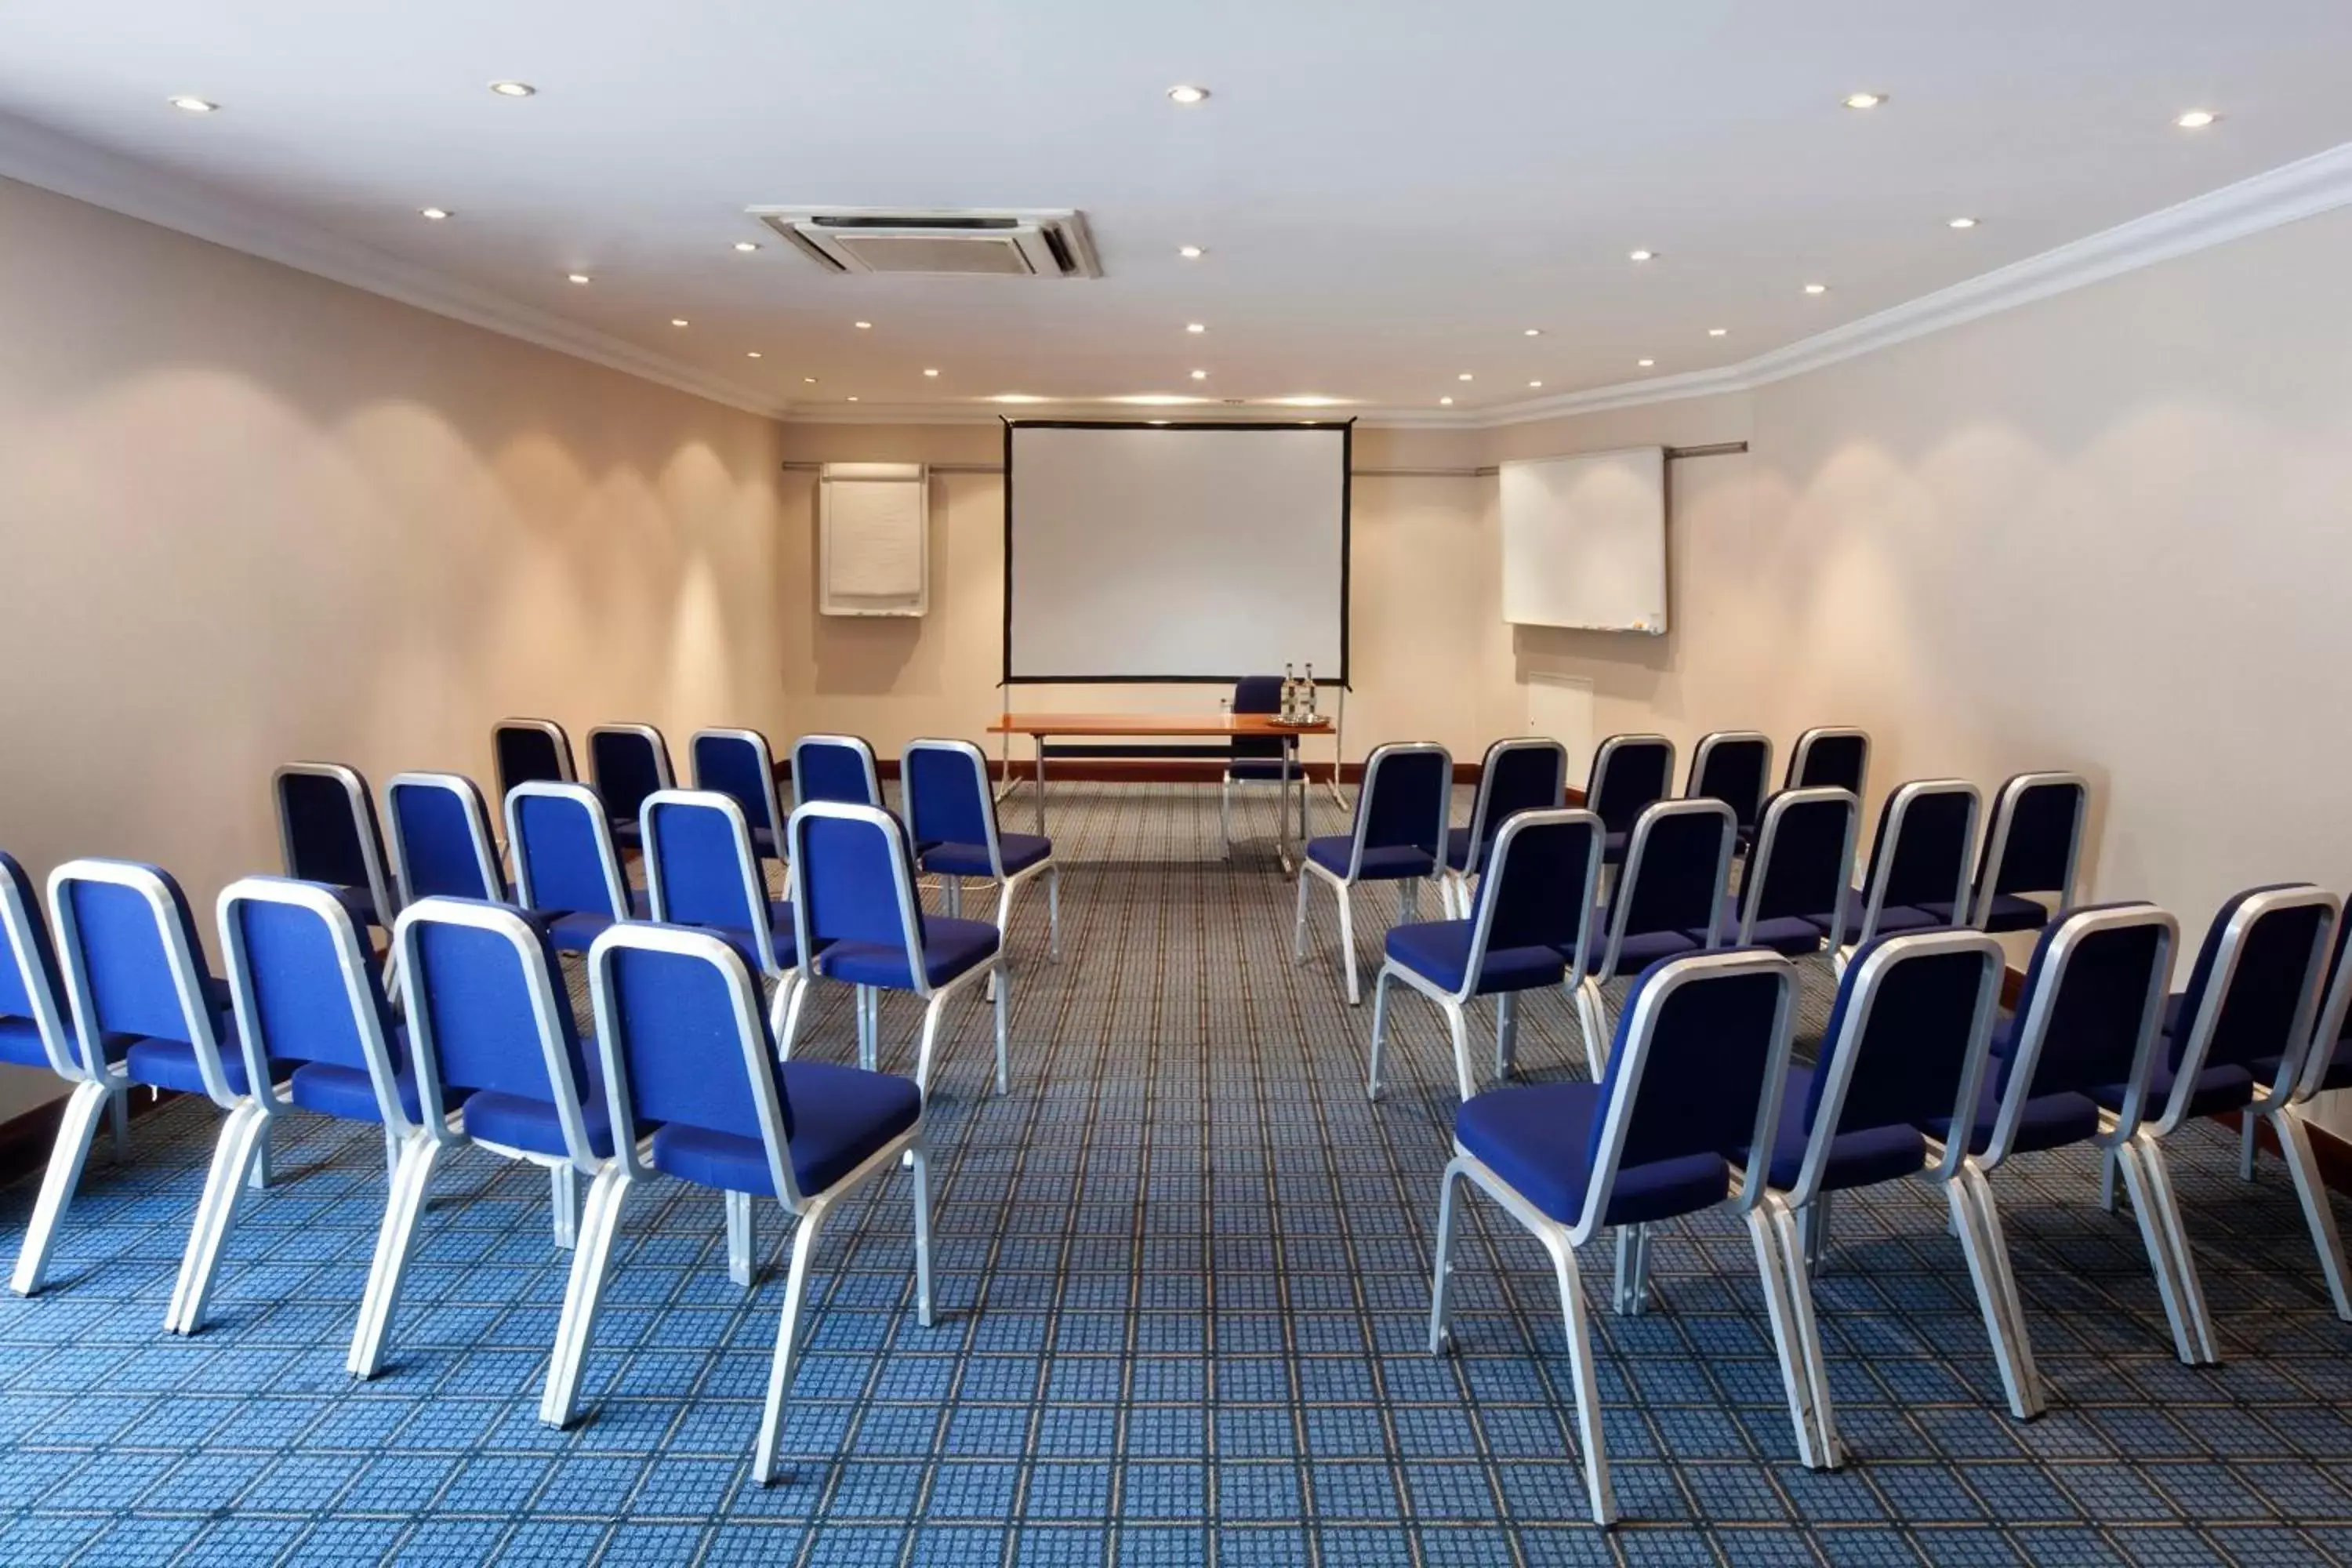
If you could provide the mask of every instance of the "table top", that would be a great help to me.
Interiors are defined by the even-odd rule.
[[[989,733],[1021,734],[1040,737],[1057,735],[1114,736],[1267,736],[1325,735],[1334,733],[1333,721],[1326,717],[1311,724],[1282,724],[1271,714],[1232,714],[1006,713],[987,728]]]

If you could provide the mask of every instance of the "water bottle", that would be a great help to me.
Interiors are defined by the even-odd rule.
[[[1312,663],[1308,662],[1305,667],[1303,688],[1303,710],[1299,717],[1302,723],[1312,724],[1318,721],[1318,696],[1314,678]]]
[[[1283,679],[1278,721],[1286,724],[1295,722],[1297,711],[1297,685],[1294,665],[1286,662]]]

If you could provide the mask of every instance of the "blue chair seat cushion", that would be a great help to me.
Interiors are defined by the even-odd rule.
[[[559,1157],[568,1154],[560,1113],[553,1102],[517,1094],[485,1089],[464,1099],[461,1125],[469,1139],[499,1147]],[[599,1158],[611,1158],[614,1152],[611,1126],[603,1091],[593,1079],[581,1099],[582,1127],[592,1152]],[[458,1091],[444,1089],[448,1099],[458,1099]]]
[[[984,845],[942,842],[924,847],[919,858],[921,869],[929,874],[987,879],[995,876],[994,868],[990,865]],[[1054,850],[1050,837],[1028,834],[999,833],[999,846],[1006,875],[1015,875],[1047,859]]]
[[[1631,837],[1631,831],[1612,831],[1605,833],[1603,840],[1603,864],[1614,865],[1622,862],[1627,851]]]
[[[923,920],[925,982],[932,987],[942,985],[993,956],[1000,950],[1001,935],[990,922],[928,915]],[[841,982],[904,990],[916,988],[903,944],[838,940],[829,944],[817,960],[818,972]]]
[[[391,922],[380,916],[372,889],[362,885],[331,885],[329,889],[339,902],[348,910],[363,931],[370,926],[388,929]]]
[[[1701,950],[1701,942],[1676,930],[1626,934],[1620,944],[1614,973],[1621,975],[1636,973],[1659,960]],[[1604,954],[1607,917],[1604,911],[1595,910],[1590,951],[1592,962],[1598,966]]]
[[[792,1107],[794,1131],[789,1142],[794,1181],[804,1197],[821,1194],[917,1122],[921,1109],[920,1093],[912,1079],[833,1064],[792,1062],[782,1066],[783,1091]],[[729,1132],[673,1123],[654,1132],[650,1163],[664,1173],[700,1185],[771,1196],[777,1196],[762,1141]]]
[[[47,1070],[51,1064],[37,1026],[30,1017],[10,1016],[0,1018],[0,1061]],[[120,1061],[137,1037],[115,1034],[105,1037],[100,1045],[109,1063]],[[69,1019],[63,1021],[68,1036],[65,1045],[68,1057],[77,1061],[80,1060],[79,1038]]]
[[[1384,948],[1389,958],[1447,990],[1459,993],[1465,987],[1474,921],[1450,921],[1401,925],[1389,929]],[[1488,949],[1474,992],[1486,994],[1523,990],[1559,984],[1566,969],[1560,952],[1546,946]]]
[[[1800,956],[1817,952],[1825,939],[1823,927],[1815,925],[1809,916],[1782,916],[1758,921],[1751,934],[1750,944],[1767,948],[1787,956]],[[1736,925],[1726,928],[1726,942],[1736,940],[1738,929]]]
[[[1402,879],[1432,875],[1436,868],[1430,853],[1414,847],[1401,846],[1366,848],[1357,880]],[[1307,858],[1336,877],[1346,879],[1353,846],[1352,836],[1341,835],[1312,838],[1307,845]]]
[[[2352,1087],[2352,1035],[2347,1035],[2335,1042],[2318,1087],[2323,1090]],[[2274,1082],[2283,1058],[2273,1055],[2249,1064],[2251,1073],[2258,1088],[2265,1090]]]
[[[1841,1131],[1832,1139],[1822,1179],[1822,1191],[1832,1191],[1874,1184],[1917,1173],[1926,1163],[1926,1142],[1916,1128],[1894,1125]],[[1786,1190],[1796,1186],[1811,1139],[1804,1126],[1806,1107],[1815,1069],[1792,1065],[1788,1070],[1769,1175],[1773,1186]]]
[[[769,906],[771,938],[777,962],[783,968],[795,968],[799,963],[793,908],[788,902],[774,900]],[[761,963],[754,933],[746,928],[710,926],[696,928],[708,931],[733,946],[757,973]]]
[[[194,1046],[184,1041],[152,1037],[132,1040],[122,1054],[130,1079],[135,1083],[196,1095],[208,1093]],[[223,1075],[231,1091],[238,1096],[250,1092],[243,1050],[232,1018],[225,1015],[215,1020]],[[272,1062],[273,1081],[278,1081],[298,1064]]]
[[[1995,932],[2041,930],[2049,923],[2050,912],[2047,907],[2034,900],[2010,894],[1994,894],[1985,930]],[[1954,905],[1948,901],[1926,901],[1916,906],[1937,925],[1958,924],[1958,917]]]
[[[1281,782],[1286,773],[1284,763],[1278,758],[1235,758],[1228,763],[1225,771],[1226,779],[1233,782]],[[1287,770],[1289,777],[1295,781],[1304,779],[1303,769],[1295,764]]]
[[[2092,1139],[2099,1132],[2099,1109],[2087,1096],[2064,1092],[2036,1097],[2024,1104],[2012,1152],[2025,1153],[2062,1147]],[[1969,1142],[1970,1153],[1981,1153],[1989,1148],[2000,1108],[2000,1072],[1988,1068],[1980,1091]],[[1942,1142],[1950,1141],[1952,1117],[1938,1117],[1919,1124],[1926,1132]]]
[[[1466,874],[1474,870],[1483,875],[1491,859],[1495,835],[1490,831],[1480,845],[1475,868],[1470,864],[1469,856],[1470,829],[1466,826],[1450,828],[1447,835],[1446,863],[1449,868]]]
[[[317,1061],[298,1066],[288,1083],[289,1097],[298,1106],[318,1113],[343,1120],[375,1122],[382,1120],[372,1079],[366,1069]],[[395,1074],[394,1083],[405,1113],[412,1122],[422,1121],[418,1088],[411,1069],[404,1065]],[[463,1091],[446,1092],[446,1097],[453,1103],[463,1100]],[[406,1051],[394,1047],[394,1059],[405,1062]]]
[[[609,831],[615,848],[642,848],[642,829],[637,818],[632,817],[613,817],[609,822]]]
[[[1874,934],[1885,935],[1897,932],[1935,929],[1948,925],[1948,919],[1936,916],[1921,907],[1890,905],[1882,909]],[[1859,935],[1866,905],[1866,895],[1858,891],[1850,899],[1846,914],[1845,938],[1850,943]],[[1832,918],[1829,912],[1806,918],[1826,936],[1829,931]]]
[[[1455,1118],[1455,1141],[1546,1215],[1564,1224],[1574,1224],[1581,1215],[1591,1174],[1589,1163],[1593,1124],[1604,1107],[1601,1085],[1577,1082],[1509,1087],[1477,1095],[1458,1108]],[[1643,1223],[1702,1210],[1723,1201],[1729,1194],[1729,1165],[1718,1153],[1700,1153],[1619,1169],[1603,1223],[1613,1225]]]
[[[2254,1098],[2257,1086],[2253,1074],[2243,1065],[2210,1066],[2199,1074],[2189,1100],[2189,1115],[2200,1117],[2243,1108]],[[2178,1070],[2170,1060],[2168,1042],[2158,1046],[2159,1057],[2151,1077],[2144,1114],[2152,1119],[2162,1115],[2177,1083]],[[2114,1084],[2095,1089],[2091,1097],[2108,1110],[2121,1110],[2126,1085]]]

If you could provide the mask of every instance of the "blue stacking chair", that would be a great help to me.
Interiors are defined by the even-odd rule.
[[[915,1083],[927,1096],[939,1022],[948,1003],[971,984],[993,981],[997,1093],[1008,1092],[1007,1029],[1010,985],[999,929],[985,922],[925,914],[916,895],[915,871],[905,830],[897,817],[877,806],[821,801],[797,806],[789,823],[791,910],[799,951],[815,954],[793,993],[781,1042],[788,1059],[796,1042],[802,1007],[816,978],[851,984],[855,991],[860,1063],[870,1071],[878,1064],[878,995],[886,990],[908,992],[925,1003]]]
[[[2211,1364],[2219,1355],[2161,1144],[2145,1128],[2168,984],[2179,942],[2178,923],[2170,914],[2144,902],[2080,909],[2045,927],[2035,945],[2012,1017],[1994,1031],[1991,1060],[1969,1138],[1977,1168],[1988,1175],[2011,1156],[2091,1142],[2122,1169],[2180,1361],[2189,1364]],[[1999,1242],[1999,1213],[1990,1181],[1974,1188],[1987,1230]],[[1921,1123],[1932,1140],[1952,1142],[1954,1120],[1943,1117]],[[2114,1110],[2103,1110],[2090,1097],[2105,1085],[2124,1086]],[[2011,1301],[2011,1331],[2021,1346],[2029,1346],[2022,1315]]]
[[[737,951],[709,933],[633,923],[612,928],[592,949],[588,963],[607,1107],[618,1153],[591,1187],[580,1246],[575,1252],[541,1418],[567,1426],[576,1415],[580,1379],[610,1270],[613,1238],[631,1189],[661,1174],[719,1191],[747,1217],[754,1196],[776,1198],[797,1220],[783,1306],[753,1463],[754,1479],[765,1486],[776,1474],[784,1398],[791,1383],[812,1258],[820,1234],[839,1202],[905,1161],[910,1167],[918,1319],[930,1326],[929,1212],[920,1089],[905,1079],[820,1063],[782,1063],[759,1008],[757,984]]]
[[[1713,798],[1731,806],[1742,844],[1751,841],[1758,828],[1766,796],[1770,791],[1772,742],[1760,731],[1714,731],[1701,737],[1694,750],[1685,794],[1687,798]]]
[[[1660,800],[1643,808],[1635,820],[1621,872],[1604,910],[1595,910],[1592,926],[1600,954],[1572,987],[1591,1071],[1602,1070],[1609,1035],[1603,987],[1621,976],[1637,973],[1661,958],[1721,946],[1729,924],[1725,919],[1726,891],[1738,832],[1730,808],[1717,800]]]
[[[120,860],[76,859],[56,868],[48,880],[50,916],[84,1074],[71,1095],[11,1282],[26,1297],[40,1289],[55,1241],[73,1198],[104,1103],[136,1085],[205,1096],[225,1113],[236,1111],[249,1085],[224,984],[208,973],[185,896],[169,875],[152,866]],[[268,1146],[263,1142],[248,1166],[254,1185],[268,1181]]]
[[[670,790],[647,797],[643,821],[644,850],[651,920],[711,931],[730,942],[757,973],[775,984],[769,1015],[772,1030],[780,1033],[804,952],[795,933],[795,911],[788,901],[769,900],[753,835],[738,802],[728,794],[703,790]]]
[[[285,876],[331,885],[365,928],[380,930],[388,936],[401,904],[395,886],[387,872],[383,841],[374,804],[363,776],[346,765],[324,763],[295,763],[278,768],[273,780]]]
[[[1850,727],[1816,727],[1801,731],[1793,748],[1783,787],[1789,789],[1825,787],[1843,789],[1860,800],[1864,797],[1872,738],[1866,731]]]
[[[1834,949],[1838,940],[1817,922],[1825,921],[1830,931],[1842,932],[1845,928],[1859,808],[1854,796],[1841,788],[1787,789],[1774,794],[1766,805],[1738,900],[1727,907],[1722,922],[1731,946],[1767,946],[1790,958],[1817,952],[1826,938]],[[1696,941],[1705,934],[1695,927],[1684,933]]]
[[[2249,889],[2224,902],[2205,935],[2186,987],[2167,1004],[2161,1046],[2147,1087],[2151,1136],[2168,1139],[2190,1119],[2232,1112],[2270,1121],[2281,1143],[2337,1316],[2352,1322],[2352,1290],[2343,1243],[2302,1117],[2274,1114],[2292,1106],[2310,1051],[2321,986],[2341,906],[2335,895],[2305,883]],[[2132,1086],[2119,1082],[2098,1088],[2092,1097],[2111,1113],[2123,1108]],[[2117,1162],[2111,1153],[2103,1171],[2103,1200],[2112,1211]]]
[[[120,1155],[126,1144],[126,1100],[107,1070],[93,1071],[83,1060],[79,1042],[69,1026],[64,983],[47,926],[29,876],[14,858],[0,851],[0,1062],[51,1072],[70,1086],[66,1112],[55,1147],[63,1163],[54,1156],[36,1209],[36,1220],[71,1197],[101,1108],[113,1117],[115,1152]],[[26,1274],[21,1255],[14,1289],[28,1296],[38,1286],[37,1273]],[[109,1067],[118,1058],[129,1037],[115,1035],[105,1041]]]
[[[947,914],[961,917],[962,879],[972,877],[995,883],[1000,890],[994,922],[1002,939],[1009,943],[1010,916],[1018,888],[1042,875],[1045,878],[1048,900],[1049,958],[1058,960],[1058,868],[1048,837],[1001,832],[989,783],[987,760],[977,746],[965,741],[920,739],[909,742],[901,757],[901,793],[907,824],[923,873],[941,878]]]
[[[1969,925],[1995,932],[2037,930],[2073,907],[2088,794],[2088,783],[2078,774],[2045,772],[2017,774],[2005,781],[1997,794],[1973,888],[1961,901],[1929,901],[1918,907],[1937,924]]]
[[[649,907],[628,888],[608,826],[604,805],[590,787],[570,783],[531,782],[516,785],[505,798],[507,837],[514,851],[517,901],[543,920],[551,941],[561,950],[583,953],[603,931],[618,921],[645,917]]]
[[[783,815],[780,803],[773,756],[766,738],[758,731],[740,729],[709,729],[698,731],[689,741],[692,788],[700,791],[714,791],[732,797],[741,812],[755,855],[762,860],[782,858]]]
[[[2278,1117],[2292,1116],[2302,1121],[2304,1107],[2319,1092],[2352,1087],[2352,965],[2347,963],[2347,937],[2352,937],[2352,921],[2339,916],[2329,981],[2302,1070],[2284,1104],[2259,1107],[2243,1120],[2242,1174],[2248,1182],[2254,1178],[2257,1129],[2262,1119],[2272,1118],[2283,1149],[2286,1146],[2286,1130],[2275,1126]],[[2259,1080],[2265,1077],[2259,1063],[2255,1073]]]
[[[638,723],[616,723],[592,728],[587,736],[591,784],[603,804],[614,842],[617,847],[632,848],[639,846],[639,822],[645,800],[656,792],[676,787],[667,741],[655,726]]]
[[[1833,920],[1831,913],[1817,914],[1813,922],[1834,945],[1833,963],[1842,970],[1849,952],[1881,935],[1949,926],[1951,910],[1965,903],[1981,795],[1975,785],[1960,779],[1908,781],[1889,795],[1881,813],[1864,887],[1852,895],[1844,919]]]
[[[857,736],[814,733],[795,739],[791,756],[793,805],[823,801],[883,807],[884,802],[875,757],[870,744]]]
[[[1591,1518],[1605,1526],[1618,1517],[1601,1426],[1601,1399],[1575,1252],[1607,1226],[1617,1231],[1621,1288],[1647,1226],[1732,1202],[1746,1218],[1758,1260],[1801,1458],[1818,1466],[1809,1377],[1797,1352],[1801,1305],[1790,1298],[1781,1255],[1790,1237],[1785,1211],[1767,1188],[1763,1161],[1748,1162],[1735,1182],[1732,1152],[1770,1145],[1780,1112],[1794,1006],[1795,977],[1790,963],[1768,952],[1689,953],[1645,970],[1633,988],[1603,1080],[1499,1088],[1465,1101],[1455,1113],[1453,1157],[1442,1180],[1432,1293],[1430,1352],[1439,1354],[1449,1344],[1448,1290],[1457,1182],[1468,1179],[1543,1243],[1553,1262],[1562,1302]]]
[[[389,1016],[374,954],[353,912],[331,887],[278,878],[250,877],[230,884],[218,900],[219,931],[248,1092],[241,1097],[224,1122],[165,1322],[168,1331],[191,1335],[200,1327],[252,1163],[268,1144],[273,1123],[298,1109],[338,1120],[372,1122],[384,1129],[388,1170],[396,1174],[400,1147],[414,1132],[418,1112],[415,1081],[393,1049],[399,1037]]]
[[[1448,917],[1468,919],[1472,909],[1471,879],[1484,875],[1501,826],[1513,813],[1528,810],[1557,810],[1564,805],[1567,764],[1566,748],[1554,739],[1527,737],[1500,740],[1490,745],[1483,758],[1468,825],[1447,830],[1445,869],[1440,888]]]
[[[501,798],[520,784],[530,782],[574,782],[576,777],[574,755],[569,736],[560,724],[551,720],[533,718],[509,718],[497,721],[492,731],[495,773]]]
[[[1796,1218],[1803,1244],[1783,1249],[1792,1300],[1811,1301],[1810,1267],[1821,1262],[1834,1194],[1915,1176],[1929,1177],[1943,1185],[2013,1415],[2024,1420],[2041,1413],[2042,1398],[2028,1346],[2017,1330],[2016,1293],[2005,1248],[1986,1222],[1979,1195],[1984,1182],[1959,1141],[1931,1150],[1917,1123],[1972,1117],[1980,1100],[2003,967],[2002,950],[1990,936],[1968,931],[1936,931],[1877,938],[1856,952],[1842,980],[1815,1065],[1790,1068],[1769,1162],[1769,1183]],[[1801,1342],[1811,1380],[1819,1452],[1834,1467],[1842,1454],[1818,1337],[1810,1326]]]
[[[1448,1018],[1461,1096],[1466,1102],[1475,1094],[1464,1009],[1474,995],[1496,996],[1496,1077],[1509,1077],[1515,1055],[1517,993],[1580,980],[1587,956],[1603,833],[1599,818],[1586,810],[1559,809],[1520,811],[1502,820],[1469,918],[1396,926],[1387,933],[1385,960],[1377,978],[1368,1082],[1369,1098],[1379,1100],[1390,982],[1397,979],[1436,1002]]]
[[[1307,783],[1297,753],[1298,746],[1294,736],[1237,736],[1228,742],[1227,759],[1221,776],[1220,819],[1225,856],[1230,858],[1232,847],[1231,804],[1235,784],[1265,783],[1279,786],[1287,777],[1297,793],[1301,837],[1305,836]],[[1249,676],[1236,680],[1228,711],[1239,715],[1275,715],[1281,710],[1282,677]],[[1277,802],[1277,826],[1291,805],[1287,798]]]
[[[1606,738],[1596,751],[1588,779],[1584,805],[1601,816],[1609,835],[1605,852],[1608,865],[1623,860],[1635,822],[1646,806],[1670,796],[1675,751],[1671,740],[1657,734],[1621,734]]]
[[[504,901],[509,892],[490,831],[488,806],[475,783],[461,774],[412,771],[395,775],[386,787],[394,868],[404,902],[436,896]]]
[[[512,906],[438,897],[411,904],[395,926],[407,1024],[404,1096],[415,1125],[402,1144],[346,1365],[352,1376],[370,1379],[381,1371],[436,1163],[443,1154],[467,1147],[550,1172],[553,1243],[568,1249],[577,1239],[579,1177],[593,1178],[614,1153],[614,1139],[594,1058],[583,1053],[555,951],[543,932]]]
[[[1299,867],[1293,958],[1305,962],[1307,886],[1310,875],[1330,885],[1337,898],[1343,972],[1349,1005],[1357,1005],[1360,999],[1353,928],[1352,890],[1360,881],[1386,880],[1402,882],[1404,920],[1415,918],[1419,884],[1442,875],[1451,805],[1452,763],[1446,749],[1431,742],[1377,746],[1367,759],[1350,834],[1310,838]]]

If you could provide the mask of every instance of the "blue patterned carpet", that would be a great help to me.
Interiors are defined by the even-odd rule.
[[[1903,1186],[1845,1200],[1818,1300],[1850,1466],[1831,1476],[1798,1467],[1745,1233],[1726,1215],[1665,1227],[1652,1249],[1658,1302],[1639,1319],[1608,1313],[1605,1247],[1586,1270],[1623,1525],[1604,1533],[1584,1522],[1558,1299],[1539,1247],[1479,1201],[1459,1246],[1455,1356],[1424,1355],[1429,1244],[1452,1108],[1452,1066],[1434,1009],[1402,998],[1386,1102],[1361,1092],[1369,1015],[1339,1002],[1330,901],[1317,889],[1307,967],[1288,961],[1291,895],[1262,839],[1219,861],[1213,791],[1064,787],[1054,799],[1065,869],[1065,963],[1025,963],[1015,992],[1013,1094],[989,1095],[986,1012],[974,1001],[944,1053],[931,1110],[940,1316],[929,1331],[914,1320],[905,1184],[884,1183],[819,1250],[813,1338],[786,1418],[793,1474],[765,1490],[750,1481],[749,1453],[781,1301],[780,1212],[761,1212],[764,1275],[749,1294],[728,1283],[718,1199],[669,1187],[631,1211],[585,1388],[592,1416],[568,1434],[541,1427],[535,1412],[566,1263],[549,1240],[544,1179],[478,1154],[446,1163],[385,1376],[353,1385],[341,1367],[384,1194],[380,1138],[308,1121],[278,1147],[278,1184],[247,1203],[205,1333],[181,1342],[159,1327],[216,1122],[185,1101],[140,1121],[127,1165],[95,1158],[43,1299],[0,1298],[0,1560],[9,1563],[652,1563],[1282,1564],[1643,1563],[2293,1563],[2352,1561],[2352,1329],[2333,1320],[2290,1189],[2275,1160],[2242,1186],[2223,1132],[2200,1126],[2176,1143],[2179,1184],[2226,1359],[2219,1371],[2178,1366],[2131,1220],[2098,1211],[2093,1162],[2076,1152],[2024,1160],[1995,1175],[2052,1410],[2030,1426],[2011,1421],[1937,1194]],[[1581,1073],[1571,1009],[1549,994],[1527,1009],[1520,1061],[1534,1079]],[[13,1252],[34,1197],[29,1180],[0,1190],[0,1247]],[[821,1014],[816,1055],[851,1058],[846,1007]],[[1043,896],[1019,921],[1016,952],[1043,957]],[[1391,901],[1366,899],[1366,980]],[[902,1001],[884,1015],[902,1065],[916,1016]],[[1816,1030],[1828,993],[1825,966],[1807,984]]]

